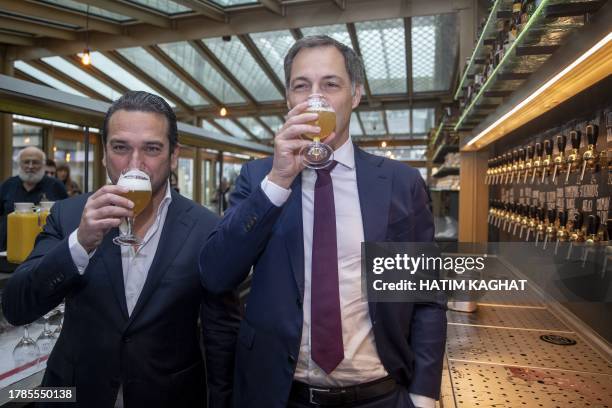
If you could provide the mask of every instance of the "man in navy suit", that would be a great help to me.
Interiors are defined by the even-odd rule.
[[[49,387],[76,387],[76,404],[66,403],[71,407],[205,407],[208,389],[210,407],[230,407],[235,344],[239,321],[237,299],[230,293],[214,295],[203,291],[199,279],[198,258],[202,245],[202,237],[207,237],[218,222],[218,216],[171,190],[168,179],[172,168],[176,167],[179,152],[176,118],[170,106],[160,97],[144,92],[129,92],[111,105],[103,126],[104,165],[113,184],[102,187],[92,194],[78,196],[55,204],[31,255],[15,272],[2,293],[3,312],[10,323],[20,325],[32,322],[65,300],[65,312],[62,331],[49,358],[42,385]],[[119,246],[113,243],[123,219],[133,214],[134,203],[122,196],[127,190],[115,184],[125,168],[139,168],[150,176],[153,197],[147,207],[135,219],[134,232],[143,242],[137,246]],[[206,362],[202,358],[198,325],[200,317]]]
[[[401,407],[433,407],[439,395],[446,331],[445,303],[370,303],[361,291],[360,248],[363,241],[427,242],[433,240],[434,229],[424,182],[418,171],[401,163],[366,153],[351,142],[349,131],[351,112],[359,105],[364,79],[363,65],[353,50],[325,35],[298,40],[285,57],[286,92],[289,111],[286,122],[276,135],[274,156],[244,164],[230,200],[230,207],[220,224],[209,238],[201,256],[201,278],[205,289],[219,293],[238,287],[253,267],[252,285],[238,337],[234,391],[235,407],[280,407],[341,406],[378,408]],[[299,150],[310,143],[301,139],[302,134],[319,132],[320,128],[307,123],[317,119],[317,114],[306,113],[307,99],[310,94],[321,94],[336,111],[336,130],[326,141],[334,150],[333,164],[321,170],[305,169]]]

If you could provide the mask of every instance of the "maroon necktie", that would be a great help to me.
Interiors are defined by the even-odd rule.
[[[330,173],[338,162],[334,162],[326,168],[317,170],[317,179],[315,184],[314,205],[314,220],[312,246],[311,303],[312,360],[329,375],[344,358],[339,290],[337,242],[336,237],[336,222],[332,178]]]

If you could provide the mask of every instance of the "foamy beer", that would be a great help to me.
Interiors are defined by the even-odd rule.
[[[152,191],[150,179],[148,175],[142,171],[137,169],[130,169],[123,172],[118,180],[117,185],[128,189],[129,190],[121,195],[132,201],[134,204],[133,212],[134,216],[127,219],[127,232],[116,237],[113,241],[119,245],[138,245],[142,243],[140,239],[132,233],[133,227],[134,217],[138,216],[148,205],[151,200]]]
[[[308,113],[316,113],[319,117],[307,124],[320,127],[321,130],[319,134],[307,133],[303,134],[303,137],[314,141],[310,145],[303,148],[300,152],[304,166],[314,169],[318,169],[326,167],[331,163],[333,156],[333,149],[325,143],[320,142],[324,140],[335,130],[336,124],[336,116],[335,112],[331,106],[323,96],[319,94],[313,94],[308,97],[308,107],[305,112]]]

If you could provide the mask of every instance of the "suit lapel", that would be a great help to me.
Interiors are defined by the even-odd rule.
[[[121,252],[119,245],[114,244],[112,240],[117,236],[119,231],[118,228],[113,228],[105,237],[102,243],[98,249],[105,265],[113,291],[120,308],[124,320],[128,321],[128,315],[123,275]]]
[[[384,160],[382,158],[367,154],[355,145],[355,159],[358,194],[359,195],[365,242],[378,242],[385,241],[388,222],[388,216],[391,197],[391,189],[392,175],[387,172],[382,165]],[[374,319],[376,311],[376,303],[369,301],[371,319]]]
[[[141,311],[157,287],[160,280],[168,270],[171,264],[175,259],[178,253],[183,246],[188,235],[194,224],[194,220],[189,214],[185,213],[188,206],[183,198],[173,191],[172,194],[172,201],[169,207],[156,252],[150,268],[143,288],[132,313],[130,316],[128,326],[129,327]]]
[[[295,281],[300,294],[300,298],[303,299],[304,293],[304,253],[303,230],[302,205],[302,190],[301,182],[302,178],[300,173],[296,178],[291,186],[292,192],[286,204],[285,210],[283,214],[284,218],[280,224],[284,226],[285,230],[283,234],[285,237],[285,243],[288,253]]]

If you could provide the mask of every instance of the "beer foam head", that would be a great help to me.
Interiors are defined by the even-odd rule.
[[[151,185],[149,176],[145,173],[139,170],[134,169],[127,172],[121,175],[118,181],[117,185],[127,188],[134,191],[151,191]]]

